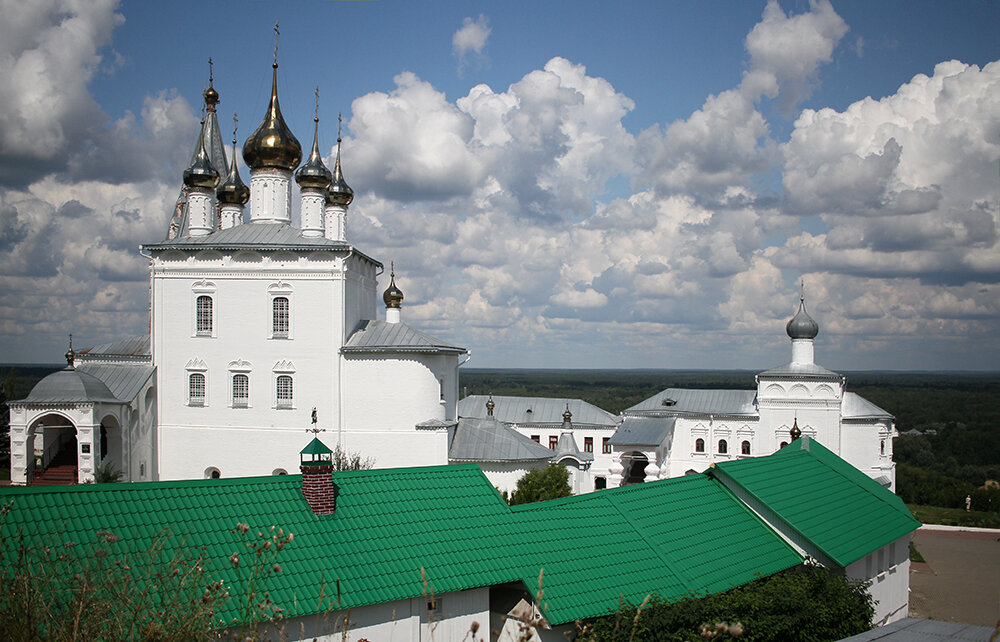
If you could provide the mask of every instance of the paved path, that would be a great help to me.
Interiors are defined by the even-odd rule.
[[[994,627],[1000,619],[1000,531],[990,530],[927,529],[923,528],[914,533],[913,540],[916,547],[926,560],[926,564],[911,564],[909,613],[913,617],[925,617],[939,620]]]

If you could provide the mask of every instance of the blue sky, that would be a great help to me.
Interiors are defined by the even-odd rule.
[[[796,307],[800,278],[820,328],[816,360],[834,369],[996,369],[1000,310],[1000,176],[1000,6],[995,2],[397,2],[135,2],[46,0],[0,5],[0,346],[0,362],[57,362],[70,332],[87,345],[146,330],[146,271],[136,245],[162,238],[195,136],[209,57],[213,59],[224,132],[239,111],[241,143],[262,117],[270,79],[274,22],[278,20],[281,107],[294,133],[308,146],[315,85],[320,87],[321,147],[329,158],[336,139],[336,113],[345,114],[344,169],[358,196],[349,214],[348,238],[368,254],[397,265],[406,322],[473,350],[472,365],[512,367],[763,368],[788,361],[784,323]]]

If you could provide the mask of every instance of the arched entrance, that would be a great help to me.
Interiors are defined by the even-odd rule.
[[[623,455],[621,460],[623,467],[623,480],[622,485],[626,485],[638,483],[642,483],[645,478],[645,469],[649,462],[647,456],[640,452],[633,451]]]
[[[107,469],[107,472],[124,472],[122,429],[116,417],[112,415],[107,415],[101,420],[99,440],[99,450],[100,458],[99,465]]]
[[[40,485],[73,484],[78,480],[78,447],[76,426],[67,418],[57,413],[48,413],[33,421],[28,430],[28,435],[25,441],[25,448],[28,459],[28,478],[30,483]]]

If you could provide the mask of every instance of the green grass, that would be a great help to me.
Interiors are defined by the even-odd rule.
[[[964,526],[994,528],[1000,528],[1000,514],[981,511],[968,511],[956,508],[945,508],[933,506],[906,504],[915,517],[922,523],[959,526]]]
[[[911,539],[909,546],[909,558],[911,562],[926,563],[926,561],[915,546]]]

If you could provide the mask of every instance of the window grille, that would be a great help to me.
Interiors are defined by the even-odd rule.
[[[198,335],[211,335],[213,327],[213,302],[211,297],[206,295],[199,295],[196,300],[196,331]]]
[[[232,385],[233,407],[244,408],[248,407],[249,387],[249,379],[247,374],[234,374],[232,381]]]
[[[276,392],[277,406],[280,408],[288,408],[292,407],[293,395],[293,381],[291,376],[287,375],[280,375],[276,381]]]
[[[189,401],[189,405],[194,406],[203,406],[205,401],[206,380],[204,374],[198,373],[193,373],[189,375],[189,389],[188,393]]]
[[[287,338],[289,334],[289,299],[286,297],[275,297],[272,302],[272,336],[279,338]]]
[[[594,445],[593,444],[593,437],[584,437],[584,451],[588,453],[592,453]]]

